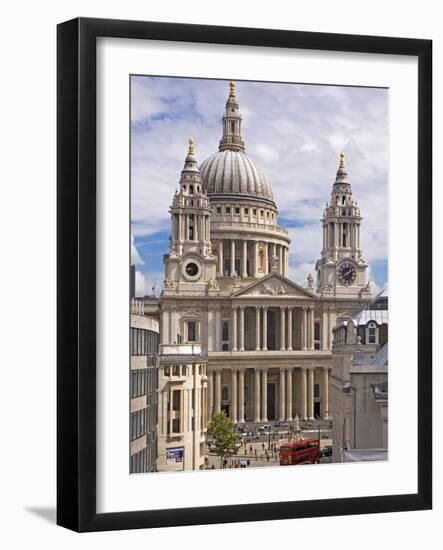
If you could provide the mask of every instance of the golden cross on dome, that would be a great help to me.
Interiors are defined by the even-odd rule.
[[[231,80],[229,84],[230,88],[230,92],[229,95],[231,97],[235,97],[235,82]]]
[[[344,162],[345,156],[344,152],[340,152],[340,162],[339,166],[340,168],[344,168],[345,167],[345,163]]]
[[[194,142],[192,137],[190,137],[188,141],[188,154],[190,155],[194,155],[195,152],[194,147]]]

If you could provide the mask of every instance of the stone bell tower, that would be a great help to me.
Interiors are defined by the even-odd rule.
[[[360,243],[360,230],[362,219],[358,205],[352,196],[352,190],[345,164],[344,152],[341,152],[338,170],[332,189],[330,201],[326,205],[322,219],[323,237],[323,246],[320,259],[316,262],[317,282],[317,292],[322,295],[356,298],[367,298],[371,296],[371,289],[366,277],[366,272],[368,265],[363,258]]]
[[[164,257],[165,267],[164,295],[179,291],[185,294],[204,295],[207,288],[215,283],[216,260],[212,253],[210,234],[210,221],[212,212],[206,192],[203,185],[195,154],[193,138],[190,138],[185,164],[181,174],[179,186],[175,193],[170,211],[171,217],[171,233],[169,253]]]

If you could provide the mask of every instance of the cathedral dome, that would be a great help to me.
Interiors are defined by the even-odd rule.
[[[245,146],[242,138],[241,129],[242,118],[240,114],[239,107],[235,92],[235,84],[231,80],[229,95],[226,104],[222,121],[223,125],[223,133],[219,145],[219,151],[204,161],[200,167],[201,176],[208,196],[213,199],[256,200],[275,208],[274,200],[271,187],[263,173],[256,167],[254,163],[245,152]]]
[[[206,190],[209,197],[221,197],[226,196],[232,197],[232,195],[241,196],[247,199],[257,199],[274,204],[274,200],[271,187],[265,176],[255,165],[248,155],[243,150],[237,150],[225,149],[217,152],[204,161],[200,167],[201,176]]]

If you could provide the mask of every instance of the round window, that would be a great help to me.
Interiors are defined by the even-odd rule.
[[[189,276],[193,277],[197,275],[199,270],[199,269],[196,263],[192,262],[191,262],[186,265],[186,274]]]

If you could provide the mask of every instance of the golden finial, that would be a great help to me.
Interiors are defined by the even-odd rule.
[[[343,151],[341,151],[339,157],[340,157],[340,161],[339,168],[345,168],[345,161],[344,163],[345,156]]]
[[[188,154],[190,155],[194,155],[195,153],[194,146],[194,142],[192,137],[190,137],[188,141]]]
[[[235,82],[231,80],[229,84],[230,88],[229,96],[231,97],[235,97]]]

